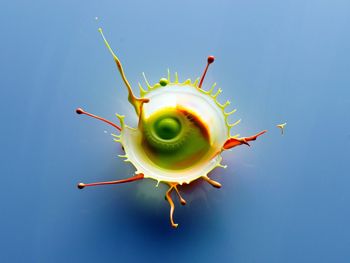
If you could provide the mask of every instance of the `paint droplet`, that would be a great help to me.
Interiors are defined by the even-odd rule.
[[[165,86],[169,83],[168,79],[164,78],[161,78],[159,82],[159,83],[161,86]]]
[[[208,63],[210,64],[214,62],[215,58],[214,56],[209,56],[207,60]]]
[[[283,135],[284,134],[284,130],[287,123],[285,122],[286,123],[276,125],[276,127],[280,128],[281,130],[281,134]]]

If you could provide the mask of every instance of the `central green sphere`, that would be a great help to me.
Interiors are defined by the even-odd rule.
[[[154,125],[154,131],[158,137],[164,140],[170,140],[176,137],[180,134],[181,130],[181,125],[180,121],[176,118],[172,117],[166,117],[157,121]]]

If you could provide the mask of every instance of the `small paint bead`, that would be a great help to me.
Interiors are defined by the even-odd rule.
[[[208,63],[210,64],[214,62],[215,58],[214,56],[209,56],[207,60]]]
[[[166,86],[168,84],[168,80],[165,78],[161,78],[159,82],[160,85],[162,86]]]
[[[81,108],[77,108],[76,111],[77,114],[82,114],[84,112]]]

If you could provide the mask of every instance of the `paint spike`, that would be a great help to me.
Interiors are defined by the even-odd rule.
[[[218,83],[213,83],[213,84],[209,90],[208,91],[204,91],[205,93],[210,95],[213,91],[217,84]]]
[[[152,87],[149,83],[144,72],[142,72],[143,77],[146,84],[148,88],[149,89],[153,88]]]
[[[267,132],[267,130],[264,130],[257,134],[249,137],[235,138],[232,137],[225,142],[223,146],[224,151],[225,150],[230,149],[237,146],[244,144],[248,146],[250,146],[249,141],[255,141],[257,138],[258,137]]]
[[[171,193],[174,187],[172,186],[171,186],[166,193],[166,198],[170,206],[170,220],[172,227],[177,228],[178,226],[178,224],[174,223],[173,217],[174,211],[175,208],[174,203],[171,197]]]
[[[216,99],[219,94],[222,93],[222,89],[220,87],[215,94],[211,96],[215,99]]]
[[[179,82],[178,79],[178,74],[179,73],[175,72],[175,82],[173,83],[178,83]]]
[[[201,89],[202,85],[208,69],[210,64],[214,62],[215,58],[214,56],[209,56],[207,59],[207,64],[201,78],[198,88]]]
[[[224,168],[222,169],[226,169],[227,167],[227,165],[223,165],[220,163],[219,162],[218,167]]]
[[[186,201],[181,195],[176,185],[173,186],[176,192],[181,204],[184,205],[186,205]]]
[[[85,111],[81,108],[77,108],[76,111],[76,113],[80,115],[80,114],[84,114],[91,117],[102,121],[114,127],[120,131],[123,129],[121,127],[106,119],[90,113]]]
[[[119,184],[124,183],[131,182],[144,179],[144,175],[141,173],[129,178],[114,181],[102,182],[91,183],[87,184],[83,183],[80,183],[76,186],[80,189],[82,189],[86,187],[102,185],[106,185]]]
[[[207,176],[203,176],[202,178],[207,182],[213,186],[213,187],[217,188],[221,188],[222,185],[218,182],[215,181],[211,179]]]
[[[233,111],[228,112],[224,112],[225,115],[228,116],[233,114],[238,110],[236,109],[231,110]]]
[[[122,128],[124,128],[125,124],[124,120],[125,116],[124,115],[120,115],[116,113],[116,115],[120,122]]]
[[[112,136],[116,138],[121,138],[121,135],[119,135],[111,133],[111,137]]]
[[[140,92],[140,96],[143,97],[146,93],[147,95],[147,92],[142,86],[140,83],[138,83]]]
[[[219,107],[224,110],[228,105],[230,105],[231,102],[230,101],[226,101],[226,102],[222,104],[217,101],[216,101]]]
[[[193,86],[198,87],[199,78],[196,78],[198,79],[194,79],[196,80],[194,81]]]
[[[241,122],[241,119],[240,119],[232,124],[229,124],[227,125],[231,128],[237,125]]]
[[[102,37],[104,42],[112,56],[116,64],[120,74],[128,91],[128,98],[129,102],[133,105],[137,114],[139,114],[140,105],[142,102],[146,102],[144,100],[136,97],[133,92],[130,84],[126,77],[121,63],[119,59],[116,55],[105,37],[103,33],[102,28],[99,28],[99,31]]]
[[[170,74],[170,70],[168,67],[167,72],[167,77],[168,83],[171,83]]]
[[[224,109],[232,103],[228,100],[222,105],[223,110]]]

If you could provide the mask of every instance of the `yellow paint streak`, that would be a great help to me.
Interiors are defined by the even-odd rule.
[[[99,28],[99,31],[102,37],[104,42],[112,56],[116,64],[122,78],[127,88],[128,92],[128,99],[135,109],[136,112],[139,116],[140,112],[140,109],[143,103],[149,101],[146,99],[141,99],[136,97],[133,92],[130,84],[127,79],[125,74],[121,63],[119,59],[114,52],[108,42],[103,33],[102,28]]]

